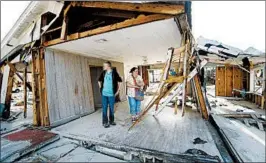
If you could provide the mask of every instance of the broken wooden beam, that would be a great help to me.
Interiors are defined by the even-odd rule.
[[[209,116],[208,111],[205,100],[203,94],[200,83],[199,78],[199,76],[197,75],[192,79],[194,79],[196,91],[197,92],[199,104],[202,115],[205,120],[208,120]]]
[[[183,83],[179,84],[173,89],[171,93],[164,101],[161,105],[160,107],[161,107],[160,109],[155,115],[159,114],[166,105],[180,92],[182,87],[182,84]],[[197,69],[199,68],[194,68],[193,71],[192,70],[188,76],[187,82],[188,82],[198,73]],[[207,63],[207,62],[208,61],[204,60],[200,63],[199,67],[200,65],[200,69],[204,67]]]
[[[139,3],[113,2],[98,2],[87,1],[83,2],[72,2],[72,6],[86,7],[91,8],[111,9],[118,10],[130,11],[143,12],[160,14],[164,14],[177,15],[185,12],[185,8],[183,4],[177,5],[179,4],[169,4],[143,3]]]
[[[15,74],[23,83],[24,81],[24,80],[22,76],[20,74],[16,73]],[[32,92],[32,88],[29,82],[26,82],[26,85],[30,92],[31,90]]]

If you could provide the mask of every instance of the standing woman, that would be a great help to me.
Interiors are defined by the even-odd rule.
[[[127,91],[128,98],[130,109],[130,113],[132,117],[132,121],[135,122],[138,118],[139,114],[141,110],[141,101],[136,99],[136,91],[143,89],[144,83],[142,78],[139,74],[138,76],[138,69],[137,67],[133,67],[130,71],[130,75],[128,76],[126,81]]]

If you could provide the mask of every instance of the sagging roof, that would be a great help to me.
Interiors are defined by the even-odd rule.
[[[234,61],[241,62],[243,58],[247,58],[255,64],[258,64],[265,63],[265,52],[262,52],[254,48],[248,48],[248,49],[244,51],[238,48],[224,44],[220,42],[213,40],[207,39],[201,36],[197,39],[197,41],[196,50],[202,59],[210,59],[208,60],[214,63],[224,64],[225,63],[236,64],[236,62]]]

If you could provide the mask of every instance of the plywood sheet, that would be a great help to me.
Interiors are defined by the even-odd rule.
[[[226,76],[226,81],[225,86],[226,88],[225,87],[226,91],[226,96],[228,97],[232,96],[233,88],[233,67],[231,66],[227,67],[226,65],[225,72],[226,70],[226,74],[225,78]]]
[[[223,96],[227,95],[225,93],[225,71],[224,67],[216,67],[216,96]]]

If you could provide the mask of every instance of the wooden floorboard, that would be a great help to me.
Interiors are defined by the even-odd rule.
[[[220,130],[222,130],[225,136],[232,146],[233,146],[234,150],[243,162],[265,162],[265,139],[260,139],[257,135],[252,132],[249,131],[244,124],[242,126],[241,124],[236,122],[237,121],[230,120],[221,116],[216,115],[212,115],[213,118],[215,122],[218,126]]]
[[[115,114],[117,125],[106,129],[102,125],[101,110],[98,110],[94,113],[54,129],[53,130],[63,134],[68,134],[86,137],[93,139],[114,143],[120,145],[125,145],[140,148],[155,150],[175,154],[180,154],[185,152],[190,149],[199,149],[210,155],[221,157],[207,126],[206,121],[202,119],[199,113],[190,109],[186,109],[186,115],[181,118],[181,110],[179,110],[177,115],[174,114],[174,108],[167,107],[155,118],[151,115],[151,111],[147,114],[144,120],[139,123],[136,127],[129,131],[128,130],[132,123],[130,118],[127,101],[118,104],[119,105]],[[208,143],[203,144],[193,144],[194,139],[198,137]]]

